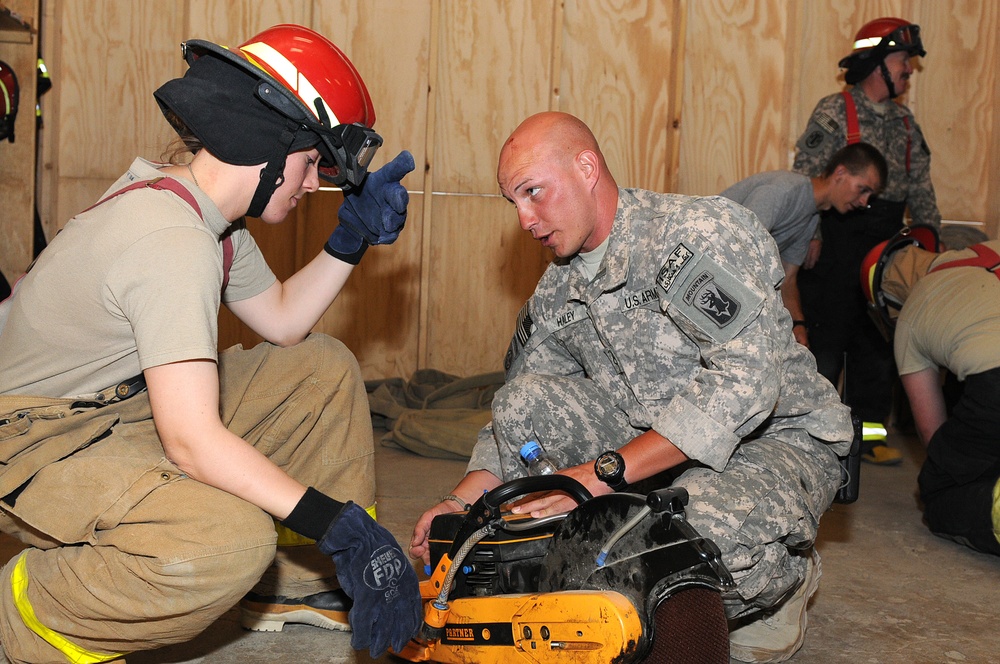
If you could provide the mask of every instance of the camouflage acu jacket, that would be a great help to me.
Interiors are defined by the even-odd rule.
[[[930,153],[920,128],[909,109],[903,105],[892,102],[876,105],[856,86],[849,91],[856,104],[861,140],[879,149],[887,161],[889,180],[880,196],[887,201],[907,202],[913,222],[940,226],[941,217],[930,175]],[[834,154],[847,144],[845,99],[838,93],[822,98],[815,108],[804,132],[797,142],[793,170],[811,177],[820,175]]]
[[[507,357],[508,380],[521,373],[585,376],[597,382],[626,413],[636,429],[656,429],[690,457],[720,471],[742,438],[767,436],[810,448],[818,440],[829,444],[837,454],[845,453],[852,435],[849,413],[827,380],[818,375],[810,352],[794,341],[789,317],[776,290],[783,276],[775,242],[752,213],[722,197],[696,198],[621,188],[617,212],[604,261],[591,283],[569,262],[554,262],[544,273],[522,315]]]

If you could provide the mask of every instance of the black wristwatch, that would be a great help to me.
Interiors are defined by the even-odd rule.
[[[596,477],[611,487],[613,491],[620,491],[627,487],[628,484],[625,479],[625,462],[622,456],[618,452],[611,450],[602,453],[596,460],[594,464],[594,468]]]

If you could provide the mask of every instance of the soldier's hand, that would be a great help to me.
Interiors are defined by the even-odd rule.
[[[421,559],[424,565],[430,565],[429,542],[429,534],[432,521],[437,515],[460,511],[458,504],[450,500],[445,500],[425,511],[415,524],[409,547],[409,554],[412,559]]]
[[[578,504],[577,500],[565,493],[557,491],[531,495],[514,503],[510,510],[514,513],[527,514],[534,518],[539,518],[555,514],[563,514],[576,508]],[[570,476],[581,484],[594,496],[603,495],[612,492],[611,488],[595,476],[593,462],[558,470],[558,474]]]
[[[793,332],[796,342],[809,349],[808,331],[806,327],[802,325],[797,325],[793,327]]]

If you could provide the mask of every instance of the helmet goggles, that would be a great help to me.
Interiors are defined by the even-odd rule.
[[[319,165],[319,175],[325,180],[338,185],[347,182],[356,187],[363,181],[369,166],[376,153],[383,143],[382,137],[372,129],[358,123],[337,125],[331,129],[316,130],[322,139],[319,145],[322,158]]]
[[[873,48],[880,48],[880,52],[887,53],[897,51],[906,51],[910,54],[924,56],[926,53],[922,45],[919,25],[910,24],[899,27],[884,37],[868,37],[857,39],[853,46],[854,50]]]
[[[372,129],[360,123],[340,124],[330,127],[317,120],[317,116],[286,88],[267,79],[263,79],[257,85],[255,96],[272,109],[319,136],[319,141],[316,146],[320,153],[319,174],[321,178],[338,186],[360,186],[366,176],[368,167],[383,142],[382,137]],[[321,106],[317,104],[320,119],[329,121]]]

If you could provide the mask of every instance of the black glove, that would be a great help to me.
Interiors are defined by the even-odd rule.
[[[378,170],[368,175],[360,188],[345,190],[345,199],[338,212],[339,225],[333,232],[325,246],[326,251],[337,258],[356,265],[369,245],[390,244],[397,239],[405,223],[409,198],[406,190],[399,181],[415,168],[412,154],[404,150],[394,159]]]
[[[356,650],[368,648],[373,658],[378,658],[391,646],[396,653],[400,652],[417,632],[422,622],[422,606],[416,573],[393,536],[355,503],[349,501],[317,544],[322,552],[332,557],[341,586],[354,602],[348,616],[353,631],[351,645]]]

